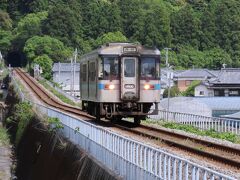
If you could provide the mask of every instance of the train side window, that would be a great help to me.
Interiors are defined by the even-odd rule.
[[[87,81],[87,66],[88,65],[84,64],[82,66],[82,81],[85,82]]]
[[[89,65],[89,77],[90,81],[95,81],[96,72],[95,67],[95,62],[91,62]]]
[[[103,63],[102,59],[99,58],[98,61],[98,77],[99,79],[103,79]]]

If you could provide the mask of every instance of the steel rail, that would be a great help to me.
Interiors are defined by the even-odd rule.
[[[168,145],[171,146],[176,147],[181,149],[204,157],[221,163],[226,165],[230,165],[231,166],[239,169],[240,167],[240,149],[235,148],[220,144],[197,138],[192,137],[178,133],[169,131],[167,130],[155,128],[143,125],[141,125],[137,127],[132,127],[132,124],[127,124],[130,122],[121,122],[115,125],[121,129],[126,131],[131,132],[142,137],[146,137],[155,140],[163,142]],[[210,148],[217,149],[222,151],[222,153],[218,153],[214,152],[215,153],[208,152],[198,148],[197,147],[199,144],[207,148]],[[232,156],[236,155],[239,157],[237,158],[230,158],[222,155],[225,153],[233,155]],[[186,143],[181,143],[181,141],[186,141],[191,141],[191,142],[197,146],[189,145],[184,144]],[[175,140],[169,138],[169,136],[174,137]]]

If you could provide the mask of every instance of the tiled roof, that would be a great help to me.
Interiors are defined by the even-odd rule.
[[[71,63],[54,63],[53,66],[52,71],[54,72],[58,72],[59,70],[62,71],[68,72],[69,71],[70,73],[71,69]],[[75,68],[76,72],[80,71],[80,63],[76,63],[75,66]]]
[[[219,74],[217,78],[215,79],[210,80],[209,82],[213,84],[240,84],[240,69],[238,68],[225,68],[227,69],[222,69]]]
[[[214,77],[216,76],[215,73],[212,72],[206,69],[189,69],[191,70],[187,70],[179,73],[174,76],[177,78],[201,78],[210,77]]]

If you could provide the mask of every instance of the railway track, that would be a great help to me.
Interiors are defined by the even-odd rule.
[[[163,142],[169,146],[178,148],[184,151],[186,151],[211,160],[219,162],[225,165],[229,165],[235,168],[240,169],[240,149],[234,148],[219,144],[191,137],[181,134],[161,129],[157,129],[152,127],[141,125],[137,127],[132,125],[134,124],[129,122],[121,121],[117,124],[114,124],[103,121],[97,122],[93,122],[101,125],[109,127],[115,127],[142,137],[145,137],[154,141]],[[86,113],[81,111],[81,109],[65,104],[50,96],[50,95],[45,89],[38,85],[38,83],[26,73],[21,70],[18,67],[15,71],[28,85],[42,101],[49,105],[59,109],[65,112],[71,113],[75,115],[89,119],[94,119],[94,117],[89,115]]]
[[[38,82],[29,75],[19,68],[15,68],[14,71],[18,74],[21,79],[25,81],[25,82],[42,101],[48,105],[60,109],[65,112],[71,113],[76,115],[82,117],[89,119],[94,119],[96,118],[82,111],[81,110],[81,109],[68,105],[65,104],[61,102],[54,97],[51,96],[45,89],[40,86],[39,86]]]
[[[240,170],[240,149],[235,148],[216,143],[204,140],[197,138],[189,137],[189,136],[174,132],[163,129],[154,128],[149,126],[141,125],[137,127],[133,127],[131,123],[127,122],[121,122],[116,125],[121,129],[126,130],[135,134],[146,137],[152,140],[158,141],[162,143],[162,142],[170,146],[175,147],[176,147],[185,151],[205,157],[206,157],[215,161],[235,167]],[[128,125],[126,127],[126,124],[130,124]]]

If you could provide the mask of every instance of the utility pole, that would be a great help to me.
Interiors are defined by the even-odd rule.
[[[74,84],[73,79],[73,58],[70,58],[71,62],[71,78],[70,91],[71,96],[73,93],[73,82]]]
[[[60,81],[61,79],[60,80],[61,70],[61,63],[59,61],[58,66],[58,82],[60,85]]]
[[[73,71],[73,92],[75,97],[75,76],[76,72],[75,74],[76,70],[76,63],[77,55],[78,51],[77,53],[77,48],[76,48],[73,55],[74,57]]]
[[[169,67],[168,58],[168,50],[171,50],[171,48],[166,48],[168,47],[164,48],[165,51],[166,49],[166,67],[168,68]]]
[[[168,101],[167,106],[167,122],[169,119],[168,120],[169,117],[169,111],[170,99],[170,95],[171,81],[173,78],[173,74],[174,73],[170,72],[171,67],[170,65],[169,70],[167,74],[168,84],[168,99],[167,103]]]
[[[3,57],[1,51],[0,52],[0,61],[2,61]]]
[[[167,103],[168,101],[167,106],[167,120],[168,122],[169,115],[169,111],[170,97],[170,93],[171,79],[173,78],[173,74],[174,73],[170,72],[171,68],[169,65],[168,60],[168,50],[171,50],[171,48],[164,48],[165,51],[166,49],[166,64],[167,72],[168,86],[168,99]]]

